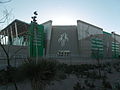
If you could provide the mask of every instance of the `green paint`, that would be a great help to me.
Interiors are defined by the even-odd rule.
[[[120,46],[119,48],[120,44],[116,42],[112,42],[112,57],[115,58],[119,58],[120,54],[120,50],[119,52],[120,48]]]
[[[103,31],[103,34],[111,35],[113,34]]]
[[[30,57],[39,57],[43,56],[44,44],[44,29],[43,25],[39,25],[35,23],[31,23],[29,31],[29,49]]]
[[[97,38],[93,38],[92,40],[91,38],[91,48],[92,52],[91,56],[94,58],[103,58],[103,41],[101,39]]]

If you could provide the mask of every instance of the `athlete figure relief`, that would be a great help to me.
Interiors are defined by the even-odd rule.
[[[61,45],[61,47],[64,47],[67,42],[69,41],[68,34],[66,33],[62,33],[64,34],[61,34],[59,39],[58,40],[58,41]]]

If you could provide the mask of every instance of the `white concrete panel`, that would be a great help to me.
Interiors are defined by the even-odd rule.
[[[15,29],[16,37],[18,37],[18,33],[17,24],[15,21]]]
[[[119,42],[120,44],[120,35],[118,35],[113,32],[112,34],[112,38]]]
[[[102,34],[103,34],[103,29],[95,26],[79,20],[77,20],[77,24],[78,36],[78,40],[80,40],[87,37],[91,35]]]
[[[50,21],[52,20],[48,21],[42,24],[44,26],[44,30],[46,37],[46,44],[47,42],[46,49],[46,56],[49,56],[50,43],[51,38],[52,26],[52,21]]]
[[[48,21],[42,24],[44,26],[44,30],[46,34],[47,40],[50,40],[51,36],[52,26],[52,21],[50,21],[52,20]]]

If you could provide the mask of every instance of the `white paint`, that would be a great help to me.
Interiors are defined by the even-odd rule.
[[[13,44],[13,37],[12,26],[10,26],[11,36],[12,42]]]
[[[17,24],[15,21],[15,27],[16,37],[18,37],[18,33]]]
[[[120,35],[118,35],[114,32],[113,34],[112,32],[112,38],[114,38],[114,40],[118,41],[120,44]]]
[[[52,39],[51,38],[52,24],[52,21],[47,21],[49,22],[45,22],[43,25],[44,27],[44,31],[46,34],[47,41],[48,40]]]

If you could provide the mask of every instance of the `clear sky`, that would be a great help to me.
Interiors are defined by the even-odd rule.
[[[53,25],[75,25],[78,23],[75,21],[80,20],[93,24],[104,29],[104,31],[111,32],[113,31],[119,34],[120,34],[120,0],[12,0],[12,2],[6,4],[0,5],[0,11],[2,11],[4,7],[10,10],[12,9],[12,12],[14,16],[14,19],[19,19],[26,22],[30,23],[31,19],[31,15],[32,16],[34,11],[38,11],[38,23],[42,23],[48,21],[48,20],[52,20],[53,21]]]

